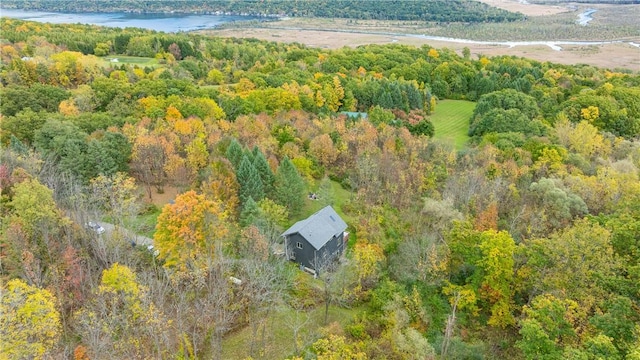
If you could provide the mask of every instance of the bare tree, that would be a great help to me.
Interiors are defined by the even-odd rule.
[[[447,354],[455,326],[456,319],[456,315],[457,307],[461,297],[460,292],[455,293],[455,298],[452,309],[452,314],[448,315],[447,320],[444,337],[442,345],[441,353],[441,357],[446,360]]]
[[[344,263],[340,263],[339,259],[326,252],[319,256],[317,256],[312,262],[316,272],[315,276],[316,276],[321,280],[323,285],[322,288],[323,300],[325,304],[324,324],[328,324],[328,314],[331,303],[339,298],[339,295],[343,292],[345,283],[341,281],[345,275],[342,271],[346,268]]]
[[[280,304],[284,296],[285,287],[284,274],[284,260],[273,258],[268,261],[252,260],[246,260],[241,262],[243,296],[246,302],[248,318],[252,333],[252,337],[249,349],[249,355],[255,358],[258,349],[264,349],[266,345],[266,341],[268,321],[270,315],[277,305]]]
[[[171,293],[172,315],[179,338],[186,336],[189,346],[195,357],[208,357],[218,359],[222,358],[222,336],[231,329],[240,313],[238,290],[230,280],[231,262],[220,257],[215,263],[202,270],[197,270],[184,273],[173,274],[171,281]]]
[[[286,317],[287,321],[286,322],[287,326],[291,329],[294,348],[294,353],[297,354],[300,352],[300,346],[305,347],[307,344],[300,339],[301,335],[301,331],[310,323],[311,319],[309,313],[304,310],[301,306],[294,306],[293,309],[285,309],[287,315]]]
[[[432,283],[439,282],[444,274],[439,270],[441,263],[445,261],[448,253],[446,246],[439,238],[438,234],[432,233],[425,233],[411,236],[399,243],[397,252],[390,256],[390,264],[389,269],[392,274],[397,280],[411,282],[416,280],[426,283]]]

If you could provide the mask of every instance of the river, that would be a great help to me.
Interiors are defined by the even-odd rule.
[[[578,24],[579,24],[583,26],[587,26],[590,21],[594,19],[593,18],[592,15],[598,10],[592,9],[587,9],[587,10],[580,14],[579,15]]]
[[[134,27],[172,33],[175,32],[210,29],[225,23],[243,20],[254,20],[259,18],[250,16],[213,15],[179,14],[148,14],[126,13],[64,13],[31,11],[15,9],[0,9],[0,16],[45,23],[77,23],[98,25],[102,26],[123,28],[128,27]]]

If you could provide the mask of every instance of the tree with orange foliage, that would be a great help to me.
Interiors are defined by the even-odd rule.
[[[309,144],[309,154],[319,161],[322,165],[327,167],[332,165],[337,159],[338,153],[331,138],[328,134],[324,134],[313,138]]]
[[[165,261],[164,266],[168,268],[173,268],[179,270],[186,270],[195,268],[212,260],[214,251],[214,243],[226,237],[229,232],[227,222],[228,215],[224,210],[221,203],[207,198],[202,194],[198,194],[194,191],[189,191],[177,196],[174,203],[165,205],[159,217],[154,238],[155,245],[159,252],[159,257]]]
[[[498,230],[497,224],[498,218],[498,207],[497,202],[493,201],[484,210],[480,212],[476,218],[474,225],[475,230],[479,231],[492,230]]]

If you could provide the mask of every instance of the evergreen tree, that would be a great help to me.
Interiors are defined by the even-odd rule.
[[[257,147],[254,146],[253,150],[246,148],[243,151],[243,155],[247,157],[250,163],[254,163],[255,156]]]
[[[242,160],[243,156],[243,150],[241,146],[236,139],[233,139],[227,149],[226,153],[226,157],[232,164],[234,168],[237,171]]]
[[[262,182],[265,195],[268,196],[273,195],[274,189],[275,180],[275,176],[262,152],[256,147],[253,148],[254,155],[253,164],[259,173]]]
[[[385,109],[391,109],[395,108],[394,104],[393,99],[390,93],[384,90],[382,90],[378,95],[376,99],[376,104]]]
[[[253,165],[247,156],[243,154],[242,160],[236,172],[237,181],[240,186],[239,195],[240,200],[243,205],[251,198],[260,201],[264,196],[264,192],[262,183],[259,172]]]
[[[258,220],[260,216],[260,209],[257,204],[250,196],[245,203],[242,210],[240,214],[239,222],[242,227],[246,227],[250,225],[255,224]]]
[[[12,134],[11,135],[9,148],[14,152],[21,155],[26,155],[29,151],[29,149],[25,144]]]
[[[255,159],[258,154],[258,153],[262,153],[262,152],[257,145],[254,145],[254,146],[251,152],[251,159],[252,161],[255,160]],[[263,155],[264,157],[264,154]]]
[[[286,206],[291,216],[299,214],[304,204],[304,200],[306,187],[304,181],[293,164],[286,156],[278,168],[276,176],[275,187],[275,193],[276,201],[281,205]]]
[[[409,109],[423,109],[423,97],[419,89],[414,86],[410,84],[405,84],[403,90],[406,94],[407,100],[407,104]]]
[[[332,206],[335,205],[335,201],[332,188],[330,179],[328,177],[324,177],[321,181],[319,185],[318,192],[318,198],[323,207],[330,205]]]

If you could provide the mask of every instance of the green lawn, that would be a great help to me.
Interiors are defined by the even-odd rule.
[[[434,112],[430,117],[435,129],[435,138],[442,140],[451,141],[457,149],[463,148],[469,138],[468,135],[469,120],[477,103],[463,100],[440,100],[437,104]]]
[[[273,312],[267,319],[267,331],[266,335],[268,347],[262,351],[262,359],[283,359],[294,354],[293,335],[293,325],[304,323],[299,335],[299,350],[311,344],[321,335],[320,330],[324,324],[324,304],[305,312],[297,312],[290,308],[281,308]],[[223,340],[223,346],[222,359],[246,359],[249,355],[249,348],[252,335],[251,327],[247,326],[226,336]],[[358,314],[364,310],[360,308],[348,309],[330,306],[328,320],[329,324],[336,322],[344,327]],[[261,339],[256,339],[257,343]]]
[[[342,206],[351,198],[351,193],[347,190],[342,187],[339,183],[335,181],[331,181],[331,190],[333,198],[333,204],[332,206],[345,222],[350,223],[351,218],[342,211]],[[305,206],[303,209],[303,213],[300,217],[301,220],[311,215],[319,210],[323,207],[323,202],[314,200],[306,199]],[[318,183],[320,182],[317,182],[310,187],[317,193]]]
[[[134,228],[139,229],[139,234],[147,237],[152,238],[155,232],[155,228],[157,223],[157,219],[161,211],[153,211],[136,217],[135,226]]]
[[[142,68],[147,67],[154,68],[160,66],[160,65],[157,59],[144,57],[125,56],[121,55],[113,55],[113,56],[102,57],[103,62],[103,66],[128,64],[126,65],[137,65]],[[111,61],[115,59],[118,61]]]

